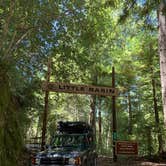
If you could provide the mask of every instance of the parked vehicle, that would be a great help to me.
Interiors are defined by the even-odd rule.
[[[90,126],[84,122],[60,122],[58,126],[58,132],[52,139],[49,146],[48,146],[46,150],[38,153],[37,154],[33,159],[32,157],[32,166],[95,166],[98,164],[96,163],[97,155],[95,148],[94,137],[93,132]]]

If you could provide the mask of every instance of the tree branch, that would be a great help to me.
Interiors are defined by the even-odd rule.
[[[16,1],[12,0],[10,4],[10,12],[8,17],[7,17],[3,30],[4,28],[4,32],[3,35],[1,39],[0,45],[0,49],[2,49],[3,45],[3,41],[4,41],[7,35],[8,34],[10,21],[14,13],[14,10],[15,2]]]
[[[10,51],[14,42],[17,32],[15,31],[13,35],[12,39],[7,50],[5,51],[4,55],[7,55]]]
[[[16,50],[18,46],[21,42],[28,34],[31,29],[30,29],[22,35],[16,42],[16,43],[13,47],[12,49],[12,44],[14,41],[11,43],[11,47],[10,45],[9,47],[6,53],[8,54],[6,54],[4,55],[2,59],[4,60],[5,59],[9,59],[11,56],[12,55],[8,53],[10,52]],[[14,35],[13,34],[13,36],[14,36]]]

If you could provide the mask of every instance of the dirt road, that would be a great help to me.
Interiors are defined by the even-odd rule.
[[[156,163],[145,161],[139,161],[129,160],[125,160],[117,161],[115,164],[112,160],[112,158],[102,156],[101,158],[101,155],[98,159],[98,165],[96,166],[166,166],[166,162]]]
[[[115,163],[113,161],[111,157],[101,156],[99,156],[97,160],[97,166],[166,166],[166,162],[156,163],[146,161],[135,159],[136,160],[132,159],[120,160]],[[30,156],[27,154],[26,156],[25,154],[23,160],[21,160],[19,166],[29,166],[30,164]]]

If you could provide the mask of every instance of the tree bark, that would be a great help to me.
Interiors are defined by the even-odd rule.
[[[93,130],[95,136],[96,134],[96,95],[92,95],[91,104],[91,123]]]
[[[161,130],[159,120],[159,115],[157,103],[156,94],[156,90],[155,81],[156,80],[152,79],[152,83],[153,93],[153,98],[154,108],[155,116],[155,120],[157,131],[158,139],[159,147],[158,152],[161,153],[163,152],[163,143]]]
[[[149,127],[146,128],[147,136],[147,144],[148,156],[151,157],[152,153],[152,141],[151,132],[151,128]]]
[[[162,98],[163,106],[164,122],[165,128],[166,126],[166,13],[165,15],[166,7],[166,1],[164,0],[162,0],[160,4],[158,14],[159,30],[159,46],[160,62],[160,68],[161,84]]]
[[[4,70],[4,67],[0,65],[0,113],[0,165],[7,166],[17,166],[18,164],[18,159],[20,156],[22,148],[23,142],[23,135],[20,124],[21,119],[20,118],[18,112],[19,108],[16,102],[16,100],[12,95],[12,93],[10,89],[10,84],[8,76],[8,72]]]
[[[90,103],[91,111],[90,116],[91,120],[90,118],[91,122],[91,126],[92,126],[95,137],[95,142],[96,140],[96,102],[97,96],[95,95],[91,95],[91,105]],[[98,80],[97,75],[97,73],[93,75],[92,78],[92,83],[93,85],[97,85]]]

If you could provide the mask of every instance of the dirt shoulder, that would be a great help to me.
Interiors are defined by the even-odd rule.
[[[166,166],[166,163],[156,163],[145,161],[133,161],[131,162],[120,162],[110,164],[113,166]]]

